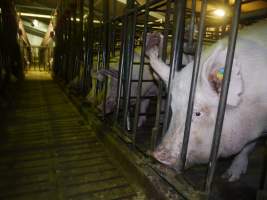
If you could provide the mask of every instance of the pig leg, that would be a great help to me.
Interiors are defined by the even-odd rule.
[[[161,45],[160,44],[162,40],[162,36],[158,33],[150,33],[152,34],[148,34],[147,38],[146,49],[146,53],[150,60],[150,62],[151,66],[154,70],[160,77],[165,83],[167,86],[168,82],[169,74],[170,69],[168,65],[167,65],[158,57],[160,49],[159,49]]]
[[[154,96],[156,95],[158,91],[156,90],[158,90],[155,84],[152,84],[147,90],[144,95],[147,96]],[[141,100],[140,107],[140,111],[141,113],[145,113],[149,105],[150,99],[143,99],[145,100]],[[146,116],[144,115],[145,116],[140,116],[139,119],[138,123],[138,127],[141,127],[146,120]]]
[[[149,104],[149,99],[144,99],[146,100],[142,100],[140,107],[140,113],[145,113]],[[146,116],[144,115],[142,116],[140,116],[138,122],[138,127],[141,127],[146,120]]]
[[[237,155],[235,157],[231,165],[223,175],[222,177],[225,178],[227,178],[229,182],[232,182],[238,180],[240,177],[240,175],[246,173],[247,169],[248,161],[248,154],[252,151],[256,144],[256,141],[245,146],[241,152]]]

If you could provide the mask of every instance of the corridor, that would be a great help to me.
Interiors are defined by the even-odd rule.
[[[30,71],[26,74],[26,79],[19,87],[16,92],[16,97],[14,100],[14,109],[7,114],[7,123],[5,129],[0,135],[1,139],[0,152],[0,200],[23,199],[27,200],[34,199],[54,200],[59,199],[106,199],[144,199],[140,193],[136,191],[135,187],[131,185],[113,163],[111,163],[110,158],[103,146],[96,137],[93,128],[87,125],[79,113],[56,83],[52,79],[48,72]]]

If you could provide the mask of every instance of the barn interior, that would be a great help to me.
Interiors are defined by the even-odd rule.
[[[208,163],[194,166],[178,171],[156,160],[153,154],[163,139],[174,115],[170,107],[172,98],[170,90],[174,74],[185,68],[187,64],[201,59],[201,53],[224,38],[231,38],[228,44],[235,44],[235,32],[267,19],[267,0],[97,0],[0,0],[0,7],[0,178],[0,199],[50,200],[81,199],[87,200],[100,199],[179,199],[260,200],[267,199],[267,144],[264,138],[257,138],[257,147],[250,153],[247,172],[241,175],[240,179],[230,182],[221,176],[230,165],[234,155],[229,158],[220,158],[216,152],[220,143],[213,142],[214,149]],[[163,79],[150,68],[150,61],[146,53],[148,46],[147,34],[156,32],[162,33],[159,56],[170,68],[169,84],[165,85]],[[220,141],[221,130],[214,124],[215,140]],[[234,56],[234,48],[228,57]],[[221,118],[218,126],[224,122]],[[186,161],[186,151],[183,165]],[[186,123],[191,124],[191,119]]]

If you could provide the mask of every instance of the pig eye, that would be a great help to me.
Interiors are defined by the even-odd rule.
[[[201,112],[195,112],[196,117],[197,116],[201,116]]]

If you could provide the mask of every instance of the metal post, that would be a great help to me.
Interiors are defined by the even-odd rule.
[[[171,61],[170,72],[167,91],[167,96],[165,110],[166,110],[165,115],[163,127],[163,134],[165,134],[167,130],[169,114],[170,113],[171,93],[173,86],[173,80],[175,72],[175,70],[177,70],[181,69],[182,65],[183,48],[184,30],[186,4],[186,0],[176,0],[175,3],[175,21],[173,35],[173,40],[172,49],[173,49],[171,57]]]
[[[191,17],[190,23],[189,34],[188,43],[187,48],[188,46],[190,50],[190,54],[191,53],[193,49],[194,37],[194,28],[195,24],[196,12],[196,0],[192,0]],[[203,1],[202,4],[203,6]]]
[[[104,27],[103,34],[103,65],[104,69],[108,69],[109,59],[109,23],[109,2],[108,0],[104,0],[103,2],[104,20],[103,29]],[[108,79],[106,76],[104,79],[104,93],[103,110],[103,117],[106,113],[106,99],[107,95]]]
[[[125,60],[126,61],[124,67],[125,82],[124,87],[124,94],[123,92],[124,97],[123,122],[122,126],[125,128],[126,128],[127,118],[129,106],[129,100],[131,92],[131,85],[132,73],[132,69],[134,50],[134,42],[135,26],[136,14],[134,11],[134,13],[128,16],[127,31],[126,45]],[[135,8],[134,7],[134,1],[132,0],[128,0],[127,3],[127,9]]]
[[[186,118],[184,134],[182,147],[181,156],[182,169],[184,169],[186,161],[187,149],[189,140],[191,125],[193,111],[195,94],[196,90],[200,63],[202,50],[203,40],[205,28],[205,21],[207,5],[207,0],[203,0],[202,3],[201,8],[200,27],[200,31],[198,37],[198,41],[196,55],[194,58],[193,70],[192,75],[190,91]]]
[[[142,47],[140,64],[139,73],[138,84],[137,89],[137,93],[135,109],[134,117],[133,130],[133,135],[132,141],[134,146],[135,146],[136,136],[138,124],[139,115],[140,111],[140,106],[141,96],[142,84],[144,68],[145,54],[146,41],[147,29],[147,25],[149,14],[149,8],[150,7],[146,6],[145,17],[144,21],[144,25],[143,38],[142,37],[143,42]],[[149,5],[147,3],[149,0],[147,0],[145,5]]]
[[[127,18],[125,15],[123,22],[123,26],[121,32],[121,42],[120,56],[119,69],[119,75],[117,87],[116,105],[115,120],[116,121],[118,121],[120,107],[121,105],[122,88],[123,77],[124,69],[123,71],[125,60],[125,48],[126,44],[127,24]]]
[[[159,87],[158,89],[157,104],[157,108],[154,127],[153,126],[151,141],[151,149],[153,152],[156,147],[156,144],[157,136],[159,133],[160,124],[161,106],[162,102],[163,84],[164,84],[162,80],[159,80],[158,83]],[[167,10],[165,18],[164,35],[162,56],[161,54],[162,60],[164,62],[166,62],[167,56],[168,36],[170,27],[170,23],[171,5],[171,0],[169,0],[167,1],[166,10]]]
[[[84,12],[84,0],[79,0],[79,16],[80,20],[79,25],[79,31],[77,35],[78,35],[79,45],[77,57],[77,72],[80,80],[86,78],[84,77],[80,77],[80,72],[81,64],[85,63],[84,62],[84,58],[83,45],[83,28],[84,16],[83,18]],[[81,80],[81,84],[80,87],[83,88],[83,83]]]
[[[232,66],[233,62],[235,49],[238,30],[239,20],[240,15],[241,11],[241,4],[242,0],[236,0],[233,12],[233,18],[231,28],[231,32],[228,44],[228,48],[227,53],[225,65],[223,81],[222,86],[222,90],[220,95],[220,99],[217,113],[216,122],[214,132],[213,140],[210,157],[209,164],[208,172],[206,182],[206,192],[209,194],[211,191],[211,186],[213,178],[215,171],[217,158],[219,147],[224,118],[228,92],[230,82]]]
[[[87,50],[85,70],[84,86],[83,90],[84,92],[87,91],[91,82],[91,70],[93,66],[93,34],[94,26],[93,22],[94,14],[94,0],[88,0],[89,11],[88,20],[88,30],[87,39],[88,43]]]

